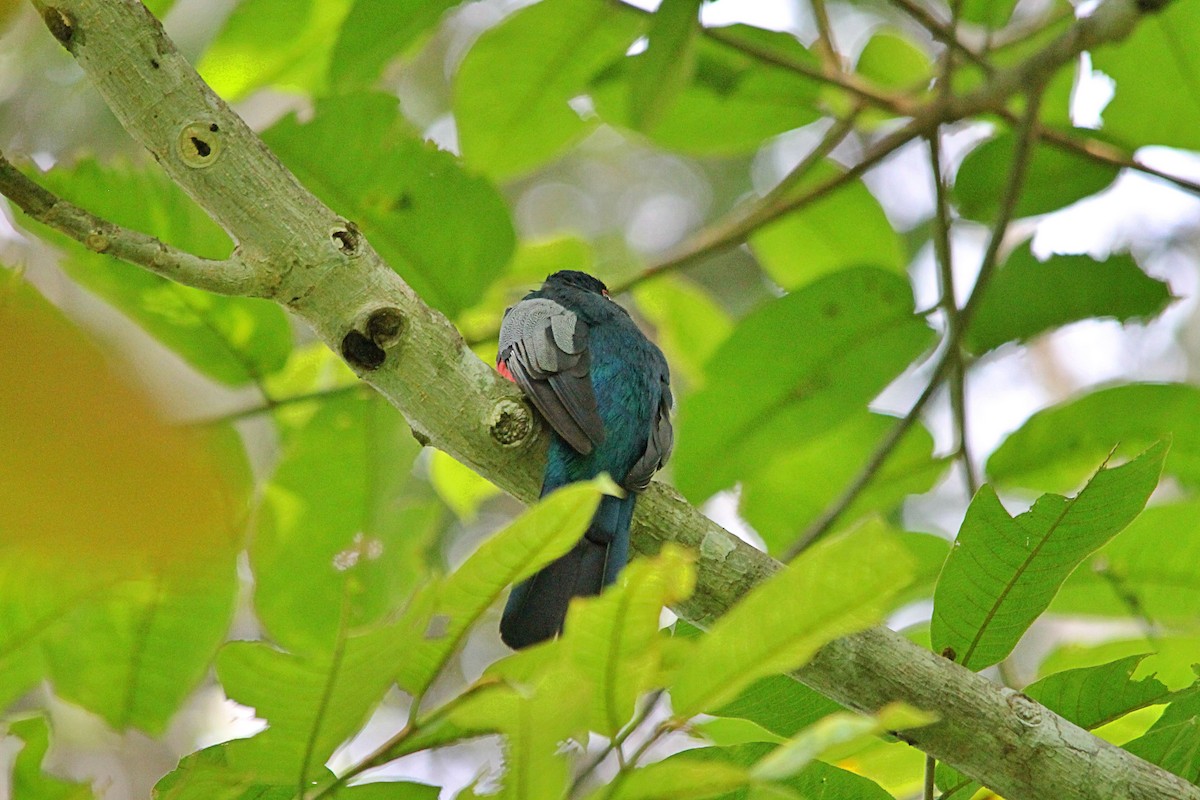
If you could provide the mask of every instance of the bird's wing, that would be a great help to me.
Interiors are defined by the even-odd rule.
[[[669,459],[673,446],[673,429],[670,417],[673,400],[669,385],[668,374],[664,368],[660,373],[660,397],[647,441],[646,449],[630,471],[625,481],[625,487],[637,491],[644,490],[649,484],[652,477]]]
[[[556,302],[546,298],[526,298],[507,311],[500,332],[499,359],[507,368],[513,379],[556,432],[581,454],[589,454],[604,438],[604,426],[599,414],[589,371],[588,326],[572,312]]]

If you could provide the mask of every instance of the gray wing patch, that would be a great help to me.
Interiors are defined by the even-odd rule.
[[[520,302],[506,312],[499,337],[499,357],[508,367],[518,385],[554,430],[578,452],[588,455],[604,438],[603,423],[599,414],[590,375],[590,354],[587,348],[588,327],[576,315],[554,301],[543,298],[530,298]]]
[[[670,417],[673,400],[665,373],[661,378],[661,390],[660,399],[644,453],[631,469],[625,481],[625,487],[638,492],[647,488],[653,476],[669,459],[673,446],[673,429]]]

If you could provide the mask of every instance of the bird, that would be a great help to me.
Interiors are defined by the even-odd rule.
[[[597,594],[614,581],[628,560],[630,523],[637,496],[670,457],[674,439],[670,415],[673,403],[668,364],[660,349],[643,334],[626,310],[610,298],[606,285],[588,273],[563,269],[548,276],[542,286],[505,311],[499,337],[497,372],[517,385],[553,431],[541,491],[541,497],[562,486],[606,473],[626,491],[624,497],[603,496],[584,534],[571,550],[513,588],[501,617],[500,632],[503,642],[515,650],[560,636],[571,598]]]

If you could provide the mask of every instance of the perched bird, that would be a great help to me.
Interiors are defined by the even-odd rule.
[[[560,634],[571,597],[597,594],[614,580],[627,561],[630,524],[637,492],[646,488],[655,472],[667,461],[673,444],[668,366],[660,350],[645,337],[625,310],[609,298],[605,284],[584,272],[565,270],[549,275],[543,285],[506,311],[499,338],[498,372],[516,383],[554,430],[541,491],[542,496],[561,486],[607,473],[628,492],[624,498],[604,496],[585,534],[572,550],[512,589],[499,629],[505,643],[517,650]]]

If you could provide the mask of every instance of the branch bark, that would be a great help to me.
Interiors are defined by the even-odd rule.
[[[537,496],[547,434],[516,390],[470,352],[451,323],[424,303],[380,258],[352,224],[323,205],[298,182],[184,60],[152,16],[137,0],[33,0],[52,33],[74,56],[129,133],[151,151],[163,167],[237,242],[236,258],[254,272],[256,293],[276,299],[304,319],[361,377],[388,398],[428,440],[522,500]],[[912,743],[1015,800],[1156,800],[1163,797],[1200,800],[1200,789],[1095,737],[1011,690],[1005,690],[881,627],[831,643],[796,676],[818,690],[853,708],[871,712],[896,699],[938,712],[942,721],[910,734]],[[704,627],[753,586],[782,568],[778,562],[748,546],[700,514],[669,487],[655,483],[637,506],[632,542],[641,553],[652,553],[670,539],[700,553],[698,589],[677,611]],[[1106,0],[1092,17],[1124,19],[1126,33],[1138,14],[1131,0]],[[1095,43],[1096,22],[1081,21],[1090,33],[1071,47]],[[1013,81],[997,91],[1017,92],[1022,82]]]

